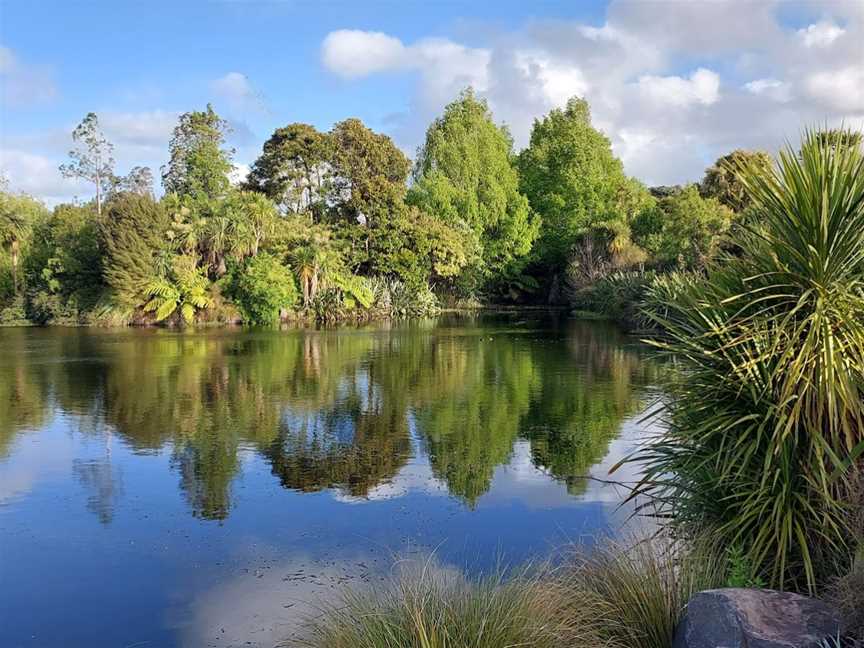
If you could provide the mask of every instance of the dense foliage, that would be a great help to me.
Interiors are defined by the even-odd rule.
[[[640,454],[648,469],[641,488],[687,529],[707,527],[727,544],[743,546],[757,575],[773,586],[814,589],[851,562],[855,535],[849,524],[848,495],[856,458],[864,449],[864,153],[844,140],[830,145],[815,133],[806,133],[801,151],[782,151],[776,170],[751,159],[740,161],[736,172],[759,217],[759,225],[742,232],[738,253],[709,265],[705,277],[688,276],[655,284],[649,291],[654,321],[666,331],[658,344],[682,365],[667,386],[671,397],[665,407],[666,432]]]
[[[211,107],[181,115],[168,146],[169,160],[160,172],[165,195],[155,196],[152,170],[139,166],[117,176],[112,146],[102,133],[97,114],[89,113],[73,133],[74,147],[62,172],[93,182],[94,201],[46,209],[33,199],[4,191],[0,199],[0,322],[190,324],[244,320],[258,323],[298,317],[329,320],[429,314],[441,303],[542,302],[593,310],[632,324],[638,319],[635,306],[653,272],[700,270],[722,251],[736,251],[739,231],[759,218],[734,168],[745,163],[767,169],[765,153],[735,151],[715,162],[699,185],[649,188],[625,174],[606,137],[592,125],[588,103],[577,97],[535,122],[528,146],[517,155],[507,127],[496,123],[488,105],[469,88],[460,94],[429,127],[413,164],[391,139],[350,117],[325,132],[299,122],[275,129],[243,182],[232,181],[234,151],[227,146],[230,127]],[[270,264],[273,295],[297,294],[297,299],[276,298],[250,288],[242,274],[259,270]],[[826,131],[819,135],[829,146],[858,141],[847,131]],[[260,253],[269,261],[252,262]]]

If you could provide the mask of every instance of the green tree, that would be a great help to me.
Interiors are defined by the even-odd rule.
[[[24,242],[29,236],[35,220],[46,213],[44,206],[34,199],[23,195],[16,195],[5,192],[0,192],[0,244],[9,255],[13,282],[13,290],[16,295],[19,291],[19,267],[21,256],[21,249]]]
[[[589,105],[584,99],[571,98],[564,109],[555,109],[543,118],[535,121],[531,134],[529,146],[521,152],[518,161],[521,189],[541,219],[540,236],[536,246],[536,256],[542,265],[553,270],[564,267],[578,243],[591,234],[594,228],[612,225],[613,235],[599,237],[607,246],[613,242],[622,248],[627,225],[646,200],[646,190],[624,175],[622,162],[613,155],[609,139],[592,126]],[[587,242],[593,245],[597,236]],[[607,250],[602,250],[603,256],[608,256]]]
[[[30,245],[25,258],[24,266],[28,287],[28,317],[32,320],[46,323],[59,320],[77,323],[96,305],[102,295],[104,288],[102,273],[103,250],[100,239],[100,224],[93,206],[64,204],[57,206],[49,216],[38,220],[33,229]]]
[[[205,111],[196,111],[184,113],[180,118],[169,145],[169,162],[162,170],[162,181],[166,192],[182,195],[202,195],[212,199],[224,196],[230,187],[228,175],[232,168],[233,149],[224,148],[226,134],[230,131],[228,123],[217,115],[209,103]]]
[[[113,145],[106,139],[100,128],[97,115],[91,111],[74,130],[72,136],[75,147],[69,152],[70,162],[59,167],[62,174],[67,177],[77,177],[95,184],[97,214],[102,214],[103,193],[109,190],[114,181],[114,172]]]
[[[721,203],[735,212],[743,212],[752,202],[737,174],[737,169],[744,165],[753,164],[769,171],[773,162],[767,153],[760,151],[735,150],[717,160],[712,166],[707,169],[699,188],[703,197],[716,199]]]
[[[167,237],[170,225],[170,221],[162,205],[149,197],[132,194],[122,194],[107,204],[107,217],[100,222],[101,243],[104,250],[103,265],[103,278],[111,293],[111,297],[120,314],[127,315],[143,303],[146,297],[145,288],[158,272],[161,262],[162,253],[168,245]]]
[[[245,183],[247,189],[262,192],[288,213],[309,214],[314,221],[318,220],[325,206],[330,176],[329,156],[330,152],[329,137],[308,124],[295,123],[277,129],[264,144],[262,154],[253,164]]]
[[[722,236],[732,224],[733,212],[714,198],[702,198],[696,185],[691,185],[658,201],[655,207],[643,211],[634,221],[632,228],[634,241],[649,252],[655,261],[662,264],[689,267],[701,265],[715,254],[719,247]]]
[[[419,150],[413,173],[414,181],[409,202],[451,226],[474,233],[466,247],[476,252],[468,255],[476,260],[471,270],[483,280],[491,279],[513,265],[521,262],[529,252],[538,230],[538,223],[530,211],[527,199],[519,192],[517,175],[512,158],[512,139],[506,128],[495,124],[486,101],[476,98],[471,88],[460,94],[428,128],[424,145]]]
[[[281,310],[290,308],[297,302],[297,291],[291,271],[274,256],[264,251],[248,260],[243,267],[238,269],[233,282],[232,295],[243,316],[245,322],[251,324],[270,324],[279,320]]]

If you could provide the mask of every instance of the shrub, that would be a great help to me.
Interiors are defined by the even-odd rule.
[[[599,314],[614,320],[631,329],[646,328],[651,322],[642,314],[642,306],[646,293],[657,277],[656,272],[635,270],[616,272],[602,278],[587,286],[571,291],[570,303],[573,308]]]
[[[682,369],[665,385],[670,397],[662,413],[667,430],[633,457],[645,465],[645,476],[633,495],[653,495],[652,503],[681,527],[709,528],[725,546],[740,545],[758,572],[771,586],[814,589],[851,560],[850,532],[844,497],[848,490],[848,467],[861,446],[864,427],[864,158],[859,148],[822,146],[816,134],[807,132],[800,152],[789,150],[781,154],[778,168],[766,171],[763,166],[745,165],[737,171],[759,213],[760,229],[742,236],[740,256],[708,268],[706,279],[681,282],[657,292],[653,320],[667,332],[657,346],[674,356]]]
[[[291,271],[276,258],[268,253],[261,252],[249,260],[235,275],[232,290],[232,296],[246,323],[254,324],[270,324],[278,321],[281,309],[291,308],[296,302],[298,294]]]

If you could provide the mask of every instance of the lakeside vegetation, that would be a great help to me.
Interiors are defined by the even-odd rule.
[[[441,304],[472,302],[565,303],[656,332],[652,341],[673,363],[660,413],[664,431],[631,458],[645,473],[632,496],[662,522],[668,545],[645,544],[568,561],[559,570],[456,585],[430,578],[400,582],[393,593],[353,593],[313,625],[315,646],[474,646],[505,641],[539,646],[594,645],[635,648],[668,646],[688,594],[702,587],[730,584],[759,585],[831,597],[846,616],[850,636],[862,636],[864,399],[864,162],[860,132],[806,131],[799,148],[783,151],[776,162],[763,153],[734,151],[708,169],[700,185],[649,188],[625,175],[606,138],[591,126],[587,103],[576,98],[535,123],[529,146],[517,155],[506,129],[496,125],[486,105],[467,90],[431,125],[413,166],[390,139],[349,118],[325,134],[300,123],[276,130],[241,186],[230,183],[231,153],[225,146],[226,124],[210,109],[183,115],[170,145],[170,161],[163,173],[164,198],[155,200],[146,169],[117,179],[94,115],[83,122],[75,140],[83,145],[66,172],[94,180],[94,202],[46,209],[32,198],[4,192],[0,209],[4,250],[2,320],[40,323],[271,323],[287,316],[329,321],[431,313]],[[482,491],[496,462],[497,438],[465,448],[444,402],[435,401],[417,421],[426,432],[437,472],[469,503]],[[523,403],[502,385],[499,394],[460,393],[476,403],[476,434],[518,430]],[[460,461],[480,447],[488,469],[462,471]],[[405,452],[395,446],[381,474],[392,474]],[[293,468],[271,457],[289,484]],[[515,378],[539,379],[516,369]]]
[[[373,132],[358,119],[345,119],[324,133],[307,124],[288,124],[271,134],[245,180],[232,182],[233,151],[226,143],[231,128],[211,107],[182,115],[168,144],[169,162],[161,169],[162,197],[155,198],[152,169],[137,167],[120,176],[96,115],[90,112],[73,133],[74,147],[62,172],[92,185],[94,198],[48,209],[36,200],[8,189],[0,193],[0,322],[46,324],[195,324],[241,322],[263,325],[285,319],[333,321],[430,314],[442,306],[514,303],[569,305],[618,317],[617,308],[593,290],[622,271],[698,270],[736,237],[730,236],[748,217],[749,203],[729,165],[745,159],[768,166],[767,154],[736,151],[710,167],[700,185],[649,188],[625,174],[606,137],[592,126],[588,104],[577,97],[535,123],[529,145],[517,154],[506,126],[497,124],[486,103],[467,89],[430,126],[412,164],[387,135]]]
[[[639,464],[643,476],[631,495],[642,513],[656,518],[664,544],[646,540],[617,551],[595,546],[587,559],[566,560],[557,568],[497,582],[479,581],[453,593],[428,578],[396,582],[394,594],[353,594],[312,623],[312,646],[483,646],[491,630],[507,637],[485,645],[669,647],[690,593],[719,585],[768,587],[828,597],[843,618],[845,636],[857,646],[863,640],[861,579],[864,568],[864,209],[864,158],[858,133],[846,136],[806,131],[799,150],[788,148],[773,165],[753,156],[731,160],[729,168],[749,205],[734,241],[696,273],[614,275],[607,283],[642,286],[622,301],[659,330],[653,342],[676,366],[664,382],[661,432],[627,460]],[[453,609],[473,611],[480,605],[491,627]]]

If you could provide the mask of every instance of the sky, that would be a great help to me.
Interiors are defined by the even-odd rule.
[[[496,120],[509,126],[517,151],[528,144],[533,121],[577,94],[590,102],[594,124],[608,136],[627,173],[651,185],[698,181],[711,161],[737,147],[772,151],[796,140],[806,125],[864,127],[864,0],[653,0],[570,1],[342,0],[307,2],[288,0],[157,1],[131,0],[0,0],[0,171],[11,189],[31,194],[49,203],[89,198],[93,189],[81,181],[63,178],[57,168],[67,157],[73,129],[89,111],[95,112],[115,151],[119,176],[138,164],[152,167],[157,179],[179,114],[211,104],[230,122],[238,177],[245,173],[274,129],[292,122],[308,122],[323,130],[348,117],[359,117],[371,128],[388,134],[412,158],[428,125],[468,84],[488,101]]]

